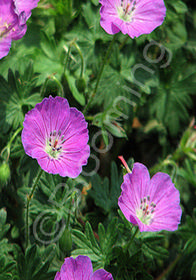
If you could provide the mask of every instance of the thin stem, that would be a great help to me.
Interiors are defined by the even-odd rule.
[[[180,253],[173,262],[161,273],[162,274],[158,276],[155,280],[158,280],[165,279],[166,275],[168,275],[173,269],[177,263],[180,259],[182,255]]]
[[[27,199],[26,212],[26,248],[28,247],[29,243],[29,209],[30,203],[34,193],[36,187],[43,172],[43,171],[41,168],[34,183],[32,187],[29,195],[27,195]]]
[[[133,241],[139,230],[139,227],[137,226],[134,233],[131,238],[129,242],[128,242],[126,246],[127,250],[128,250]]]
[[[116,33],[113,37],[112,41],[111,41],[104,58],[99,72],[98,75],[97,80],[94,91],[93,91],[92,95],[91,95],[89,100],[83,111],[83,114],[87,114],[86,113],[92,102],[96,94],[98,89],[99,83],[101,79],[102,74],[110,53],[114,43],[117,36],[117,35]]]
[[[19,133],[21,132],[22,128],[23,127],[21,127],[17,129],[11,138],[6,146],[6,147],[3,148],[0,155],[2,156],[5,150],[7,150],[7,154],[8,153],[6,161],[8,161],[10,153],[11,145],[14,140]]]
[[[64,95],[64,91],[62,85],[59,81],[55,76],[54,76],[50,78],[54,81],[55,81],[58,86],[60,90],[60,96],[63,97]]]
[[[127,41],[130,37],[128,34],[125,36],[125,38],[121,44],[120,43],[119,50],[121,50],[123,48]]]
[[[81,67],[80,78],[82,78],[84,73],[84,59],[81,51],[78,45],[74,42],[73,43],[73,44],[77,50],[79,55],[80,55],[81,61]]]
[[[69,45],[68,51],[65,62],[64,69],[64,73],[65,73],[68,66],[69,56],[70,56],[72,43]]]
[[[74,43],[75,43],[76,39],[74,39],[74,40],[70,42],[68,49],[68,50],[65,61],[64,68],[64,73],[65,73],[68,67],[69,58],[71,53],[71,48]]]

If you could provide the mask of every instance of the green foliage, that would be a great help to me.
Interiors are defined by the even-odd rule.
[[[71,256],[86,255],[92,259],[94,269],[103,268],[112,273],[114,280],[149,280],[161,277],[165,279],[195,279],[196,271],[196,200],[195,196],[196,186],[196,136],[194,119],[195,109],[196,52],[195,35],[196,12],[193,3],[189,0],[165,0],[167,11],[165,22],[150,34],[131,39],[123,34],[118,34],[102,74],[96,93],[95,88],[105,53],[112,39],[100,26],[100,4],[98,0],[45,0],[40,2],[28,21],[28,28],[25,36],[21,40],[13,41],[9,55],[0,61],[0,169],[0,266],[0,280],[53,280],[65,257]],[[62,178],[57,175],[43,174],[30,203],[29,228],[30,246],[24,249],[26,201],[38,171],[38,163],[24,154],[20,132],[12,139],[16,131],[22,129],[25,114],[49,95],[59,95],[68,99],[71,107],[76,107],[83,112],[89,123],[89,143],[93,152],[100,164],[100,168],[95,175],[85,177],[84,173],[76,179]],[[117,217],[118,202],[123,177],[122,167],[116,157],[120,154],[146,164],[153,175],[157,171],[169,173],[180,192],[181,204],[183,215],[178,231],[170,234],[165,232],[157,233],[144,232],[135,234],[137,230],[124,216],[119,209]],[[94,169],[90,159],[86,170]],[[96,131],[100,135],[93,141]],[[88,102],[93,95],[92,102]]]
[[[113,257],[113,252],[118,235],[117,219],[115,217],[110,223],[106,231],[105,230],[104,226],[100,223],[98,229],[98,235],[99,241],[96,240],[95,235],[91,227],[90,223],[87,222],[85,228],[85,233],[80,232],[82,231],[77,230],[73,230],[72,233],[74,243],[76,244],[79,249],[72,251],[72,255],[74,256],[81,255],[85,255],[89,256],[94,263],[94,269],[103,268],[107,265],[109,264]]]
[[[13,70],[9,70],[8,77],[8,82],[0,75],[0,96],[1,100],[0,109],[0,127],[3,132],[7,132],[11,127],[15,130],[20,125],[22,125],[24,119],[24,115],[29,109],[33,107],[41,101],[39,93],[34,93],[34,89],[35,85],[36,77],[33,72],[33,67],[31,62],[22,76],[16,71],[14,75],[12,71]]]
[[[109,187],[109,180],[107,177],[102,180],[98,174],[95,175],[91,178],[92,188],[89,192],[89,194],[94,200],[96,205],[103,209],[103,211],[107,214],[111,213],[112,211],[116,211],[118,198],[120,194],[121,190],[120,191],[120,186],[122,182],[122,174],[118,175],[118,172],[116,164],[112,161],[111,168],[111,184]]]
[[[39,248],[34,244],[26,250],[25,254],[24,256],[22,252],[18,252],[17,259],[17,266],[18,278],[15,279],[26,280],[35,280],[33,279],[41,280],[52,279],[53,276],[54,278],[54,272],[49,272],[49,267],[51,262],[54,257],[55,254],[54,245],[51,245],[44,249],[43,248]]]
[[[12,244],[8,244],[8,239],[3,237],[7,234],[7,233],[10,228],[10,224],[6,224],[7,213],[5,209],[1,209],[0,212],[0,279],[5,280],[13,279],[13,275],[12,274],[15,267],[15,262],[12,257],[10,253],[11,253],[13,249],[11,245]]]

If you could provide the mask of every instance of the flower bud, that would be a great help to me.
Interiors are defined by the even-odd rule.
[[[86,86],[86,82],[84,78],[80,78],[76,80],[76,86],[79,92],[81,92],[81,93],[85,91]]]
[[[6,184],[10,177],[10,171],[9,164],[7,162],[3,162],[0,166],[0,180],[1,184],[4,184],[2,185]]]
[[[67,252],[71,251],[72,247],[72,237],[69,229],[66,228],[61,237],[59,240],[59,244],[60,248],[63,252]]]

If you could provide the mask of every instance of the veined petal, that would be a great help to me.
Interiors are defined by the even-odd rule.
[[[113,280],[113,278],[111,274],[112,273],[109,273],[103,269],[100,269],[94,272],[92,277],[91,280]]]
[[[50,96],[49,98],[44,98],[42,102],[36,105],[35,108],[27,113],[23,125],[24,127],[22,133],[22,141],[26,154],[36,159],[43,170],[49,173],[58,174],[61,176],[68,176],[75,179],[82,171],[82,166],[87,164],[87,160],[90,154],[90,148],[87,144],[89,137],[87,127],[87,123],[84,118],[83,114],[74,108],[70,108],[67,99],[60,97],[54,97]]]
[[[180,202],[180,196],[179,192],[175,187],[170,178],[168,174],[163,173],[159,172],[153,176],[151,180],[147,169],[144,165],[135,162],[132,173],[129,173],[124,176],[124,181],[121,186],[122,190],[121,196],[119,197],[118,204],[126,219],[135,225],[138,225],[140,231],[155,231],[166,230],[173,231],[177,229],[180,222],[182,211],[179,204]]]
[[[15,8],[15,10],[18,15],[22,12],[24,11],[26,15],[26,21],[31,15],[31,10],[37,7],[37,3],[38,5],[39,0],[14,0]]]
[[[132,38],[137,37],[143,34],[147,34],[151,33],[154,29],[163,23],[166,13],[166,9],[163,0],[157,0],[153,1],[149,0],[135,0],[131,1],[123,0],[117,0],[113,1],[109,0],[103,0],[99,1],[102,6],[100,10],[101,19],[100,24],[105,31],[110,34],[114,34],[120,31],[124,34],[128,34]]]

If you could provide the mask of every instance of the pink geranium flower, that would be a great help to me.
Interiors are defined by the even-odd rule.
[[[101,18],[100,23],[102,27],[107,33],[112,34],[118,33],[120,30],[124,34],[128,34],[132,38],[137,37],[143,34],[147,34],[151,33],[154,29],[162,24],[164,20],[166,13],[166,9],[163,0],[99,0],[102,6],[100,12]]]
[[[85,256],[79,256],[75,259],[71,258],[73,257],[65,258],[65,259],[64,263],[61,268],[60,272],[57,272],[57,273],[54,280],[113,280],[111,273],[109,273],[103,269],[96,270],[93,274],[93,269],[91,261],[89,257]]]
[[[81,173],[83,164],[85,166],[91,150],[87,144],[89,137],[88,135],[87,124],[82,113],[75,108],[70,108],[68,102],[65,98],[59,97],[54,98],[50,96],[49,98],[44,98],[42,102],[36,105],[35,108],[28,112],[25,117],[23,125],[24,127],[22,133],[22,141],[26,154],[36,159],[43,170],[49,173],[56,174],[63,176],[68,176],[72,178],[76,177]]]
[[[27,29],[26,22],[29,17],[30,17],[31,13],[31,9],[32,9],[36,7],[39,0],[0,0],[0,59],[8,54],[8,53],[10,49],[12,40],[17,40],[22,38],[25,34]]]
[[[182,211],[179,204],[180,202],[180,198],[179,191],[175,187],[170,178],[168,174],[157,172],[150,180],[148,169],[144,165],[139,163],[135,163],[133,167],[132,173],[127,173],[124,177],[124,181],[121,186],[122,192],[119,198],[118,203],[120,208],[127,220],[133,224],[138,226],[141,232],[144,231],[151,231],[151,232],[163,230],[173,231],[177,229],[180,222],[181,218]]]

